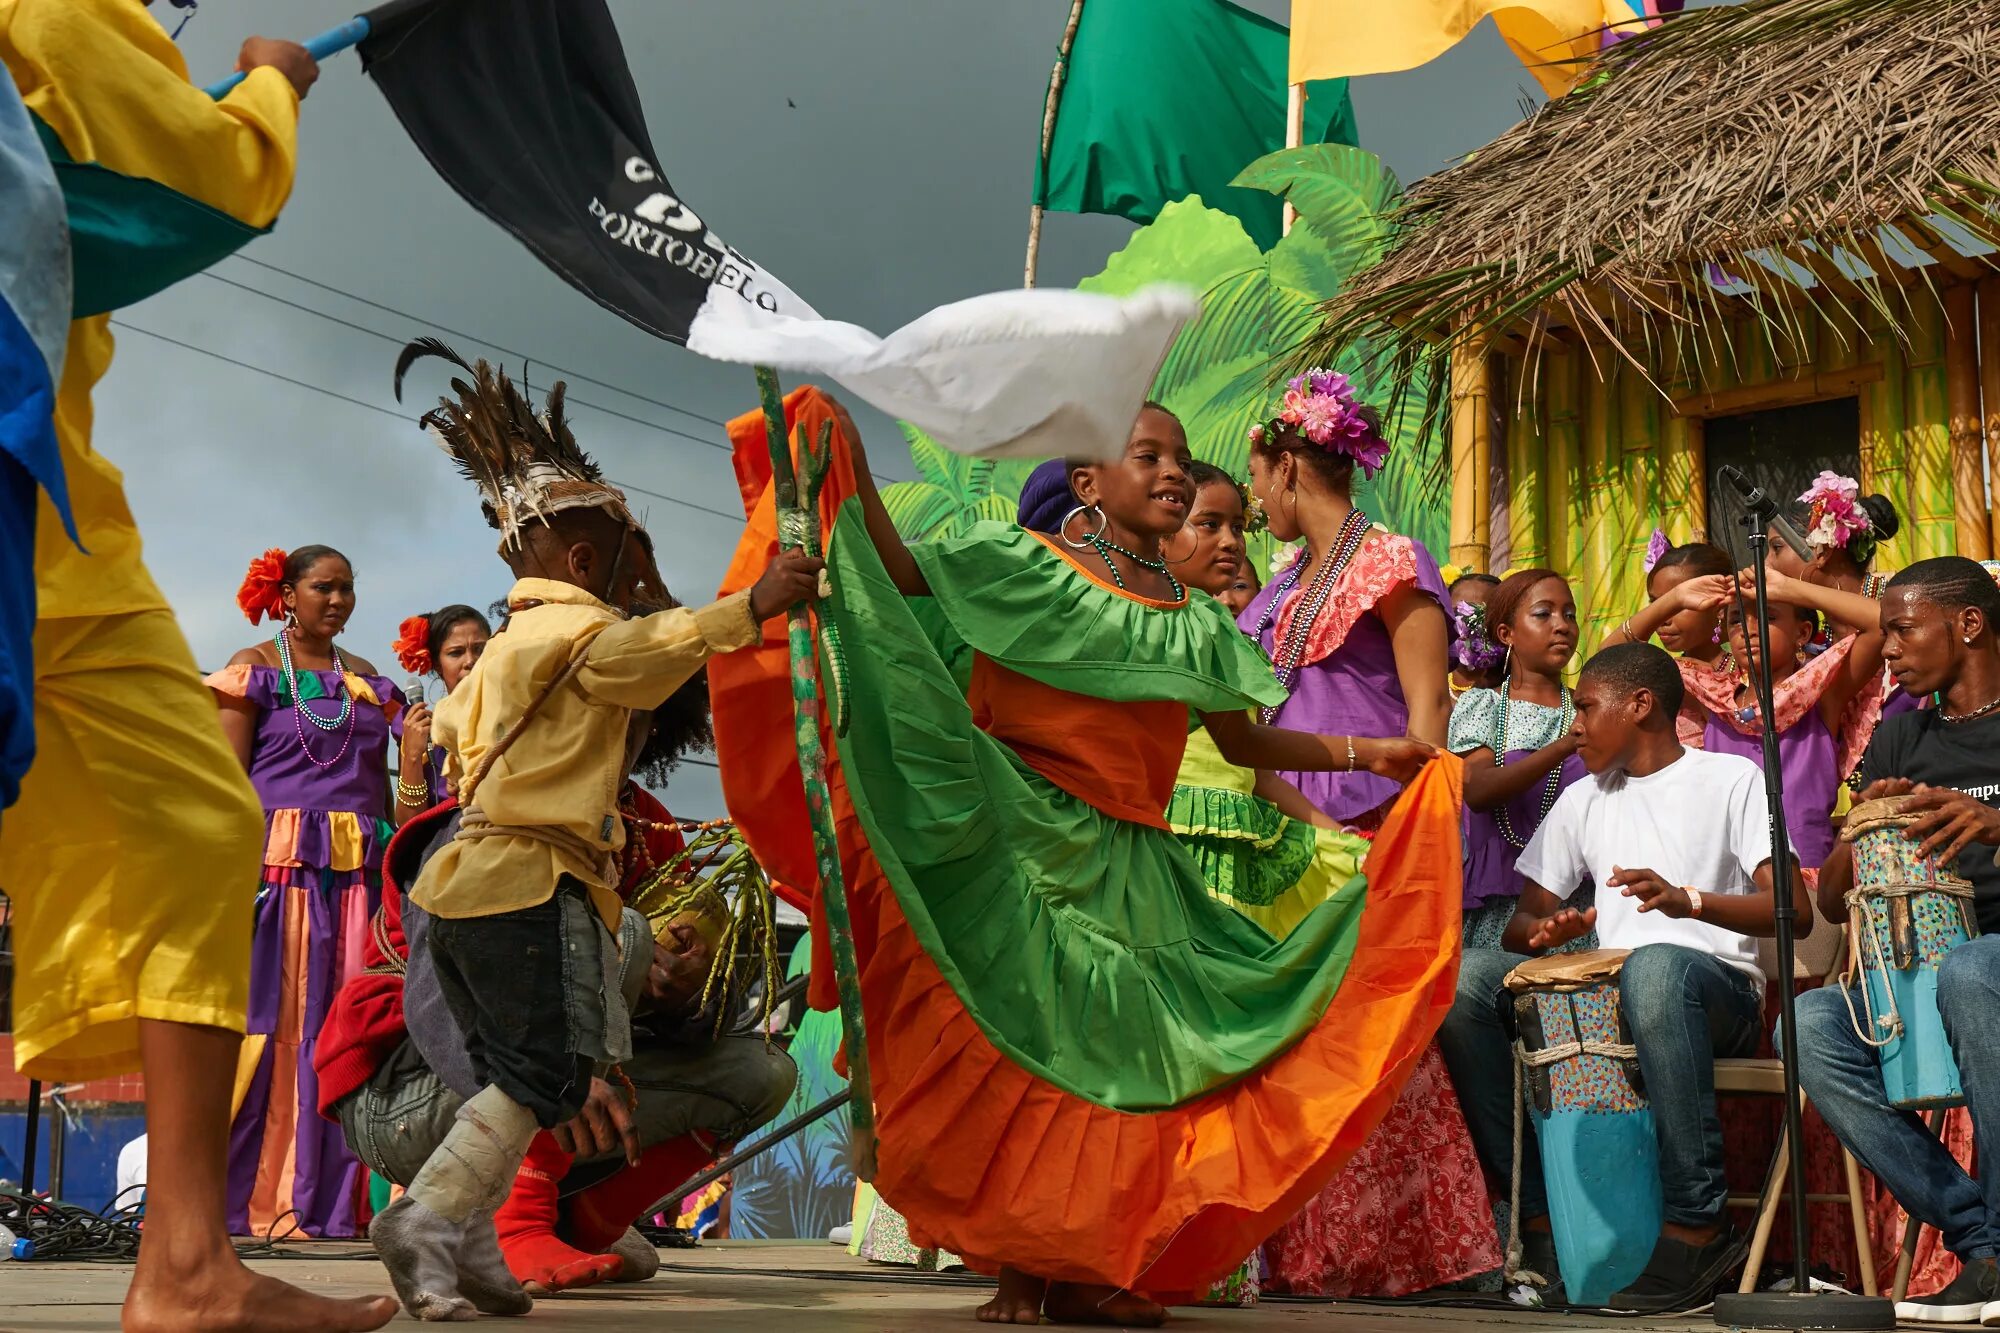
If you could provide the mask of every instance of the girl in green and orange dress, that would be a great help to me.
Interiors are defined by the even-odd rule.
[[[1457,942],[1458,762],[1410,739],[1306,735],[1255,724],[1248,710],[1282,701],[1269,667],[1217,602],[1170,575],[1161,542],[1181,531],[1192,498],[1186,437],[1171,414],[1147,409],[1115,456],[1070,469],[1077,502],[1058,539],[991,522],[953,539],[905,547],[854,449],[857,488],[831,531],[832,596],[820,609],[846,646],[849,719],[832,784],[860,969],[881,1154],[875,1187],[908,1221],[916,1243],[941,1245],[1002,1280],[981,1320],[1157,1323],[1162,1302],[1197,1297],[1334,1174],[1391,1102],[1451,1001]],[[1204,725],[1231,762],[1268,768],[1366,770],[1412,785],[1385,822],[1363,867],[1280,939],[1213,897],[1163,816],[1191,726]]]

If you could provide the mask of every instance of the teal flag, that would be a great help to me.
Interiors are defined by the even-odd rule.
[[[1085,0],[1071,52],[1046,165],[1038,162],[1034,199],[1049,211],[1108,213],[1143,223],[1155,218],[1163,206],[1193,194],[1236,217],[1263,250],[1281,237],[1281,201],[1262,191],[1229,184],[1250,162],[1284,147],[1287,100],[1288,30],[1224,0]],[[1358,144],[1346,79],[1308,83],[1302,142]]]

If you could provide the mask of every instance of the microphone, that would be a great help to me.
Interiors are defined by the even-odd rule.
[[[1803,561],[1810,562],[1813,554],[1804,536],[1781,511],[1780,502],[1766,493],[1733,465],[1723,465],[1718,470],[1718,476],[1729,483],[1749,512],[1760,517]]]

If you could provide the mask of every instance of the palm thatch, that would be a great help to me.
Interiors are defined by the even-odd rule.
[[[1729,323],[1748,312],[1769,337],[1782,338],[1816,313],[1854,330],[1874,312],[1894,331],[1909,288],[1986,272],[2000,223],[2000,0],[1754,0],[1741,6],[1696,10],[1608,48],[1584,83],[1461,164],[1417,184],[1393,217],[1394,237],[1384,261],[1322,307],[1325,321],[1299,358],[1325,364],[1353,348],[1370,347],[1405,371],[1422,359],[1439,366],[1454,342],[1501,343],[1522,354],[1566,328],[1608,345],[1650,373],[1663,341],[1689,342],[1712,356]]]

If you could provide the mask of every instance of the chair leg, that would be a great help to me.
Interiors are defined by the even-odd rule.
[[[1769,1239],[1785,1189],[1789,1143],[1787,1127],[1781,1129],[1771,1167],[1762,1193],[1751,1245],[1738,1291],[1746,1294],[1755,1291],[1757,1278],[1761,1270]]]
[[[1879,1295],[1879,1286],[1868,1228],[1858,1163],[1852,1154],[1843,1148],[1842,1153],[1847,1195],[1860,1272],[1863,1294],[1873,1297]]]
[[[1898,1303],[1905,1300],[1922,1225],[1916,1217],[1909,1215],[1904,1231],[1891,1298]],[[1941,1108],[1930,1112],[1926,1118],[1927,1127],[1934,1137],[1941,1137],[1947,1111]]]

